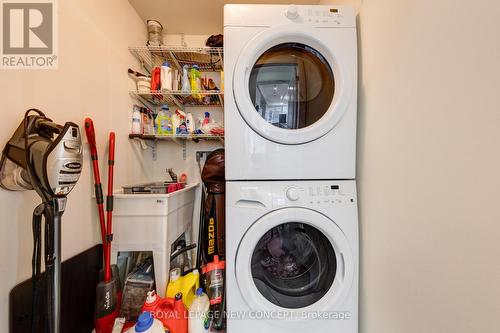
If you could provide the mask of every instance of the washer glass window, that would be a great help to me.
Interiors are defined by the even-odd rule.
[[[269,49],[260,56],[252,68],[249,81],[249,91],[252,102],[258,114],[269,123],[280,128],[289,129],[300,129],[311,125],[318,121],[329,109],[334,97],[335,83],[333,72],[325,58],[316,50],[306,45],[299,43],[283,43]]]
[[[253,252],[251,263],[251,270],[254,283],[261,294],[272,303],[281,307],[293,309],[306,307],[320,300],[328,291],[334,282],[337,266],[335,252],[330,242],[322,232],[310,225],[296,222],[291,222],[278,225],[270,230],[260,238]]]

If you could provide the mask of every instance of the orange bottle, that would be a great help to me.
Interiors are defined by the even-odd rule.
[[[153,291],[148,291],[146,300],[141,310],[141,314],[143,312],[148,312],[152,313],[155,318],[155,314],[157,306],[164,300],[159,296],[155,294],[157,293],[153,290]]]
[[[175,299],[170,298],[166,298],[161,301],[156,307],[155,314],[156,318],[160,320],[163,323],[164,327],[168,329],[170,333],[188,333],[188,314],[182,300],[182,293],[175,294]]]

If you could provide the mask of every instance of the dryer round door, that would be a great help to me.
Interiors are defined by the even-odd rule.
[[[332,31],[304,27],[298,28],[287,26],[264,31],[254,37],[241,52],[234,68],[233,91],[238,110],[245,121],[256,133],[273,142],[284,144],[301,144],[313,141],[321,137],[333,129],[341,119],[352,97],[354,69],[348,63],[352,63],[352,57],[356,57],[355,49],[340,45],[328,48],[322,40],[332,40]]]
[[[354,274],[354,266],[350,247],[344,234],[334,222],[325,216],[313,210],[302,208],[284,208],[265,215],[254,223],[245,234],[238,248],[236,259],[236,277],[239,288],[250,308],[257,310],[322,311],[334,309],[345,297],[351,288]]]

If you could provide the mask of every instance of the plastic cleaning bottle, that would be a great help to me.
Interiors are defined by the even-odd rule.
[[[176,115],[178,119],[178,124],[176,128],[174,129],[176,134],[179,135],[186,135],[188,134],[186,122],[186,113],[178,109],[176,111]]]
[[[203,293],[203,289],[199,287],[196,291],[196,294],[189,308],[188,325],[189,333],[207,333],[210,325],[210,321],[208,317],[208,313],[210,305],[210,302],[207,294]]]
[[[167,286],[166,293],[166,297],[169,298],[174,298],[177,293],[181,292],[182,286],[182,281],[181,272],[180,268],[176,268],[170,271],[170,278]]]
[[[169,109],[168,105],[162,105],[160,110],[156,118],[157,128],[157,134],[162,135],[169,135],[173,134],[172,117],[172,115]]]
[[[180,276],[181,272],[179,268],[176,268],[170,271],[170,280],[167,286],[166,295],[167,298],[172,298],[178,293],[182,293],[185,306],[189,308],[195,296],[195,292],[199,287],[200,275],[198,270],[194,270],[184,276]]]
[[[167,326],[169,332],[174,333],[188,333],[188,313],[183,303],[183,298],[182,293],[177,293],[175,297],[173,308],[173,312],[176,319],[173,323]]]
[[[185,115],[180,115],[180,122],[178,130],[178,134],[181,135],[187,135],[188,133],[186,119]]]
[[[220,87],[221,91],[224,91],[224,71],[221,71],[220,76],[221,80]]]
[[[139,106],[135,105],[133,106],[132,121],[132,126],[131,130],[132,134],[141,134],[141,124],[142,118],[141,109]]]
[[[193,133],[194,133],[196,129],[195,128],[194,120],[193,119],[193,115],[191,113],[187,113],[186,118],[186,124],[188,133],[192,134]]]
[[[181,82],[181,90],[187,92],[188,92],[192,89],[191,88],[190,82],[188,74],[189,67],[188,65],[184,65],[183,68],[183,70]]]
[[[154,290],[149,292],[148,291],[146,300],[141,310],[143,312],[149,312],[153,314],[153,317],[157,306],[162,302],[162,298],[158,296]]]
[[[171,333],[188,333],[188,314],[187,310],[184,305],[182,299],[182,293],[177,293],[174,298],[166,298],[161,301],[157,306],[155,310],[155,317],[161,321],[165,330]]]
[[[191,90],[196,92],[200,90],[200,83],[199,81],[201,77],[201,74],[198,65],[194,65],[191,67],[190,78]],[[201,99],[202,98],[201,94],[197,93],[193,93],[192,96],[197,99]]]
[[[162,65],[161,68],[161,76],[160,80],[161,84],[161,89],[164,90],[172,90],[173,88],[173,71],[170,65],[166,60]]]
[[[136,325],[127,331],[129,333],[165,333],[162,322],[154,318],[150,312],[143,312],[139,317],[137,321]]]
[[[180,125],[181,119],[180,114],[180,110],[176,109],[176,110],[172,115],[172,126],[173,134],[176,135],[178,134],[178,129]]]
[[[183,296],[183,300],[185,307],[189,308],[191,304],[195,297],[196,291],[199,288],[200,278],[199,270],[195,269],[193,271],[187,274],[183,278],[181,292]]]
[[[210,114],[209,112],[205,112],[204,114],[204,118],[202,124],[203,125],[208,125],[210,122]]]

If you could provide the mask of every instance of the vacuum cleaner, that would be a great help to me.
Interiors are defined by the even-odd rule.
[[[74,187],[80,177],[82,166],[82,145],[79,127],[72,122],[68,122],[63,125],[56,124],[41,111],[37,109],[30,109],[26,112],[23,120],[3,150],[0,165],[0,186],[6,190],[17,191],[35,190],[43,202],[35,208],[33,215],[33,234],[34,244],[32,265],[33,289],[32,319],[31,332],[40,332],[39,327],[40,314],[46,316],[47,327],[44,331],[52,333],[60,333],[60,307],[61,235],[61,218],[65,209],[68,195]],[[42,217],[45,222],[45,233],[44,248],[45,268],[47,279],[45,313],[41,314],[37,312],[39,297],[41,269],[42,223]]]

